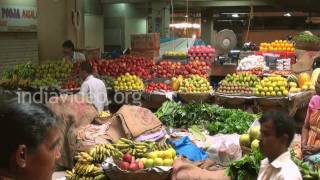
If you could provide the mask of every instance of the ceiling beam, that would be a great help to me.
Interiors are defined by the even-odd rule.
[[[191,7],[223,7],[242,6],[250,6],[252,1],[254,6],[267,6],[272,4],[268,3],[266,2],[268,1],[260,0],[251,1],[249,0],[224,0],[226,1],[218,0],[189,0],[190,6]],[[149,2],[151,3],[155,1],[153,0],[101,0],[102,3],[112,4],[121,3],[144,3]],[[174,0],[174,3],[178,5],[184,5],[186,2],[186,0]],[[166,0],[157,0],[157,2],[169,2]]]

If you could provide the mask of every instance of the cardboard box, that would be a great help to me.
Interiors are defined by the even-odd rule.
[[[152,59],[152,60],[156,61],[159,57],[160,56],[159,49],[157,50],[153,50],[143,51],[139,50],[141,51],[131,51],[130,54],[136,56],[140,56]]]
[[[131,46],[132,50],[136,51],[138,50],[144,50],[142,51],[150,50],[155,50],[160,49],[160,34],[158,33],[151,33],[147,34],[135,34],[131,35]]]

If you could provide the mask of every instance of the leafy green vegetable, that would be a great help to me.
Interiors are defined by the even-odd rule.
[[[241,159],[236,161],[232,161],[228,166],[226,170],[227,175],[233,180],[245,180],[243,179],[249,180],[253,180],[257,178],[260,168],[260,163],[263,158],[263,157],[260,151],[256,150],[255,150],[250,153],[251,154],[246,155]]]
[[[292,39],[297,42],[297,41],[308,42],[320,42],[320,37],[319,37],[315,35],[310,34],[305,32],[300,32],[302,33],[299,33]]]
[[[208,130],[210,134],[223,133],[237,133],[241,134],[247,131],[252,123],[256,117],[255,115],[240,110],[234,109],[225,109],[217,105],[213,105],[209,104],[199,103],[183,104],[171,101],[166,101],[158,110],[155,114],[161,120],[163,124],[170,127],[179,128],[187,128],[193,125],[200,125]]]

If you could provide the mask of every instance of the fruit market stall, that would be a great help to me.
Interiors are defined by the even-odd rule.
[[[315,93],[314,88],[315,76],[317,76],[318,70],[316,70],[311,79],[307,73],[302,73],[297,77],[293,75],[286,77],[278,75],[271,75],[260,78],[258,76],[247,73],[240,73],[231,75],[227,75],[225,79],[221,81],[220,86],[217,90],[216,95],[216,103],[227,107],[246,109],[250,109],[256,112],[263,112],[269,109],[278,109],[288,113],[290,116],[294,116],[297,110],[306,108],[311,98]]]

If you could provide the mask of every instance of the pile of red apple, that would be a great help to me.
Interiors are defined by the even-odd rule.
[[[146,88],[145,91],[147,92],[162,91],[167,92],[171,92],[172,90],[172,88],[168,85],[164,83],[155,83],[151,82],[153,83],[149,83]]]
[[[208,63],[204,61],[197,60],[193,60],[195,61],[190,61],[186,64],[182,64],[179,62],[163,61],[158,64],[153,70],[153,75],[154,77],[163,78],[170,78],[175,77],[181,75],[185,77],[187,77],[192,74],[195,75],[207,76],[210,68],[209,63]]]
[[[212,60],[213,57],[215,53],[215,49],[213,48],[209,45],[207,46],[201,45],[199,46],[192,46],[188,51],[188,56],[190,60],[199,60],[208,62],[208,61]]]
[[[205,62],[197,60],[193,61],[191,61],[187,64],[186,64],[179,69],[176,70],[176,76],[181,75],[185,77],[189,77],[189,75],[198,75],[206,77],[208,76],[208,73],[210,69],[210,66]]]
[[[122,170],[135,171],[142,169],[144,169],[144,165],[142,161],[136,161],[134,157],[129,154],[125,154],[122,159],[123,160],[119,162],[118,165]]]
[[[153,60],[144,58],[145,57],[133,56],[129,56],[125,55],[115,59],[111,60],[102,61],[98,69],[100,75],[106,75],[114,77],[117,77],[126,73],[131,73],[129,74],[138,76],[143,79],[150,79],[152,78],[151,74],[151,70],[152,70],[155,64],[154,64]]]
[[[69,81],[64,82],[63,87],[63,89],[75,89],[80,87],[80,84],[75,81],[71,80],[67,80]]]
[[[98,60],[94,59],[96,60],[92,60],[86,61],[90,63],[93,69],[93,74],[99,73],[98,72],[98,68],[101,63],[104,60]],[[73,68],[73,73],[78,74],[80,73],[80,67],[81,61],[76,61],[78,62],[74,63]]]
[[[163,78],[171,78],[176,76],[176,70],[181,68],[182,64],[179,62],[174,62],[166,60],[165,60],[163,61],[162,61],[157,65],[153,68],[153,75],[154,77]]]

